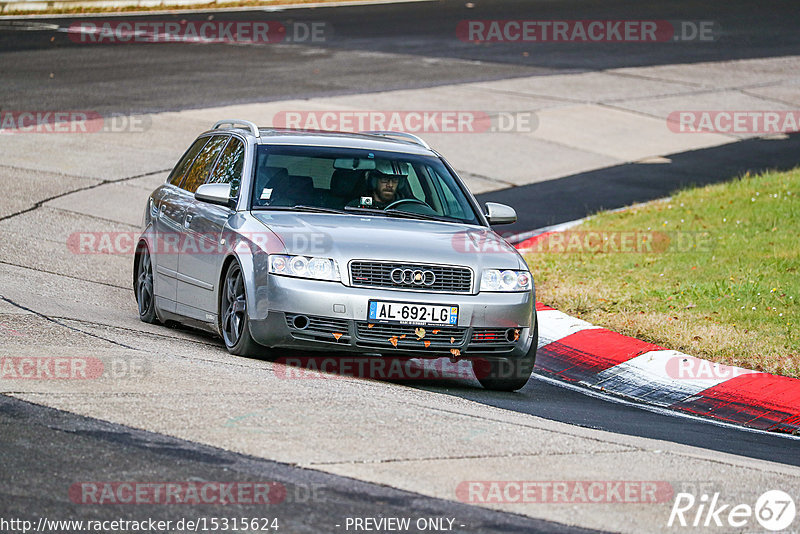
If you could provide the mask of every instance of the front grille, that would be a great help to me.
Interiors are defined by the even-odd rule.
[[[350,339],[348,321],[344,319],[340,319],[315,316],[305,316],[308,321],[308,326],[302,329],[295,327],[295,319],[301,315],[297,314],[286,314],[286,323],[293,337],[297,339],[302,339],[318,341],[324,341],[336,343],[349,343]]]
[[[471,293],[472,287],[472,272],[469,268],[434,265],[413,264],[394,262],[382,262],[354,261],[350,264],[350,277],[352,286],[374,287],[455,293]],[[391,273],[396,269],[418,271],[431,271],[436,278],[431,285],[417,284],[410,282],[397,284],[392,280]]]
[[[446,349],[460,348],[464,342],[467,329],[458,327],[441,327],[385,324],[358,322],[356,326],[357,345],[389,348],[394,348],[391,339],[395,338],[397,344],[396,348],[409,350]],[[424,333],[423,338],[417,335],[416,329],[423,329]]]

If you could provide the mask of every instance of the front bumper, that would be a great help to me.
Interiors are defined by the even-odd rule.
[[[416,357],[471,356],[514,358],[524,356],[531,347],[535,314],[534,292],[505,293],[453,294],[348,287],[338,282],[326,282],[270,275],[268,285],[256,289],[256,301],[249,318],[251,334],[256,341],[266,346],[329,351],[368,352],[403,354]],[[458,325],[452,327],[424,326],[424,333],[417,330],[417,325],[372,324],[367,321],[368,301],[376,299],[424,304],[457,305],[459,309]]]

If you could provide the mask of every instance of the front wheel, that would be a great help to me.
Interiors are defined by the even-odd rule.
[[[152,262],[148,247],[143,244],[136,255],[136,267],[135,294],[137,302],[140,320],[147,323],[155,324],[160,323],[156,317]]]
[[[526,385],[534,369],[538,344],[538,319],[535,325],[531,346],[527,354],[521,358],[498,360],[490,360],[474,364],[474,371],[478,380],[485,389],[496,391],[504,391],[509,392],[518,390]]]
[[[231,354],[246,356],[263,356],[266,352],[266,348],[258,344],[250,334],[244,278],[240,264],[234,260],[228,267],[221,290],[220,311],[222,336],[227,349]]]

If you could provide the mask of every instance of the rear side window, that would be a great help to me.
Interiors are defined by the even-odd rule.
[[[210,170],[223,148],[228,138],[227,136],[215,136],[206,144],[197,156],[189,170],[186,174],[181,187],[191,193],[194,193],[199,186],[203,184],[208,176]]]
[[[216,165],[205,183],[227,183],[231,184],[231,198],[238,197],[245,156],[245,147],[243,142],[237,138],[231,137],[229,142],[223,151]]]
[[[167,181],[172,185],[179,186],[187,170],[197,155],[209,140],[208,136],[196,140],[186,152],[170,174]]]

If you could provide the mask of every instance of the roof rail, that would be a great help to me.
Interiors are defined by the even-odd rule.
[[[217,129],[221,126],[227,124],[232,126],[243,126],[247,127],[250,131],[256,138],[260,138],[260,134],[258,126],[254,123],[250,121],[237,119],[224,119],[216,122],[212,129]]]
[[[389,137],[393,136],[402,138],[410,140],[415,143],[431,151],[431,148],[424,140],[417,136],[406,132],[386,131],[362,131],[361,134],[375,135]]]

